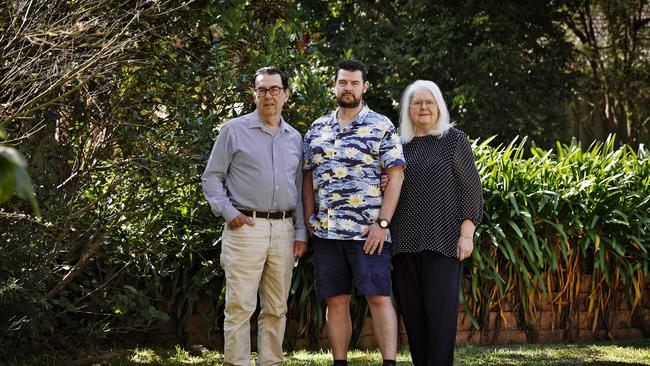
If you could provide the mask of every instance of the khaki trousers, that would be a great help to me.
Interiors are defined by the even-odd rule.
[[[226,289],[224,319],[224,365],[250,365],[250,318],[256,309],[258,290],[261,310],[258,319],[257,365],[280,365],[284,360],[282,346],[285,331],[288,293],[290,289],[293,264],[294,225],[292,219],[266,219],[256,218],[254,226],[245,225],[232,231],[225,226],[222,237],[221,264],[226,276]]]

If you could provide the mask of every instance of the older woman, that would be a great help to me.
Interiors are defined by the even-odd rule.
[[[456,334],[460,286],[463,268],[462,261],[471,255],[473,248],[473,237],[475,228],[481,220],[483,203],[481,184],[468,141],[464,133],[452,126],[446,106],[438,86],[431,81],[419,80],[407,87],[402,98],[400,118],[400,130],[407,166],[398,205],[391,224],[393,243],[393,281],[398,302],[406,328],[413,365],[452,366]]]

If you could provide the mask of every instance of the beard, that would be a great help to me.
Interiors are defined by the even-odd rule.
[[[337,103],[340,107],[345,108],[355,108],[359,106],[361,102],[361,98],[357,99],[352,93],[346,93],[341,95],[341,97],[337,98]],[[352,101],[345,101],[344,102],[343,97],[347,95],[352,96]]]

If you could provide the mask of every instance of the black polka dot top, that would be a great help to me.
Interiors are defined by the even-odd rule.
[[[483,212],[482,185],[475,164],[470,146],[464,133],[453,127],[441,137],[431,136],[414,137],[412,141],[403,145],[407,165],[398,205],[391,221],[391,231],[393,246],[393,254],[404,253],[415,253],[425,250],[435,251],[449,257],[456,257],[456,245],[460,235],[460,227],[463,220],[470,219],[476,226],[480,223]]]

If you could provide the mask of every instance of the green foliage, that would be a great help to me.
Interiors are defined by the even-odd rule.
[[[327,90],[319,81],[325,69],[316,62],[310,67],[312,57],[298,41],[302,39],[301,25],[295,21],[289,1],[261,4],[236,1],[224,1],[176,8],[169,3],[159,10],[165,17],[147,17],[132,26],[153,29],[134,52],[139,58],[121,63],[110,84],[88,86],[111,89],[90,102],[81,92],[68,94],[66,103],[42,111],[43,125],[31,120],[7,132],[14,138],[22,130],[36,130],[21,150],[29,159],[39,199],[43,208],[43,220],[37,221],[28,216],[0,219],[0,226],[11,229],[0,231],[0,279],[17,278],[23,283],[33,285],[36,296],[50,305],[39,314],[54,324],[50,329],[41,329],[42,337],[67,329],[57,337],[58,347],[77,343],[69,338],[95,339],[135,331],[147,331],[167,320],[178,321],[177,335],[183,336],[182,322],[200,296],[209,296],[212,309],[208,316],[211,327],[220,328],[223,300],[223,273],[219,265],[219,238],[223,221],[212,214],[202,194],[200,177],[221,124],[234,116],[251,111],[252,76],[257,68],[271,64],[292,69],[292,91],[301,103],[313,108],[296,108],[285,117],[298,128],[304,130],[312,119],[323,113],[319,106],[330,106],[330,99],[324,97]],[[8,201],[7,210],[20,211],[19,207]]]
[[[401,95],[406,86],[417,79],[429,79],[437,83],[443,92],[452,117],[464,131],[473,136],[485,136],[498,135],[499,142],[506,142],[517,136],[529,136],[542,146],[551,147],[556,140],[565,138],[564,129],[568,122],[568,116],[565,111],[571,96],[570,90],[575,80],[568,66],[572,55],[571,46],[564,38],[564,33],[558,22],[559,16],[553,4],[545,1],[497,3],[469,1],[461,2],[387,1],[345,1],[323,2],[301,1],[307,18],[321,37],[318,41],[321,51],[330,64],[336,64],[346,52],[368,64],[370,88],[365,97],[372,108],[388,116],[397,124],[398,119],[397,110]]]
[[[587,2],[571,0],[559,3],[558,12],[567,30],[566,35],[572,42],[576,51],[574,59],[570,66],[580,75],[572,108],[572,112],[580,127],[578,131],[583,140],[604,139],[608,133],[617,133],[617,142],[632,144],[647,142],[650,138],[650,131],[648,123],[650,119],[650,95],[648,87],[650,79],[650,58],[647,51],[650,46],[650,4],[644,0],[600,0]]]
[[[39,206],[34,196],[31,180],[27,172],[27,164],[24,157],[15,149],[7,146],[0,145],[0,203],[6,202],[15,194],[22,199],[30,203],[36,216],[40,214]]]
[[[610,137],[605,143],[595,143],[585,150],[575,141],[570,145],[557,144],[555,151],[533,147],[525,158],[524,142],[513,141],[506,147],[491,148],[486,141],[474,147],[484,188],[485,208],[484,220],[477,229],[478,243],[469,270],[472,297],[466,301],[466,307],[475,317],[475,327],[486,325],[488,311],[501,311],[504,299],[509,296],[519,309],[531,339],[535,340],[536,314],[542,304],[549,303],[557,313],[569,315],[554,319],[557,328],[569,327],[577,313],[579,287],[583,276],[591,275],[588,314],[595,330],[598,324],[608,324],[613,296],[617,289],[625,289],[633,313],[643,295],[644,278],[648,275],[650,240],[650,156],[642,146],[637,152],[627,146],[614,148],[614,138]]]
[[[296,70],[296,74],[291,80],[290,85],[292,89],[289,102],[285,108],[287,112],[283,114],[289,122],[304,135],[313,121],[332,110],[337,106],[332,94],[331,81],[335,70],[331,67],[327,67],[320,65],[320,60],[316,59],[307,64],[302,65]]]
[[[0,150],[0,271],[1,355],[12,351],[15,344],[42,344],[59,350],[89,340],[151,330],[169,320],[179,325],[176,334],[183,337],[182,323],[200,297],[208,297],[211,307],[206,317],[211,332],[221,333],[224,277],[219,264],[221,220],[214,217],[201,193],[200,176],[222,122],[251,110],[252,77],[258,67],[275,64],[291,73],[291,97],[284,117],[303,133],[313,120],[335,107],[330,88],[335,64],[343,54],[356,56],[370,64],[372,88],[367,98],[371,107],[395,118],[398,95],[414,78],[429,78],[439,82],[460,125],[474,137],[499,132],[503,141],[524,133],[549,148],[564,120],[557,105],[564,101],[572,76],[564,71],[567,52],[548,2],[500,7],[472,2],[462,5],[385,2],[296,2],[289,0],[254,2],[228,0],[182,4],[141,2],[135,17],[129,4],[103,1],[96,15],[99,28],[79,23],[81,35],[60,29],[59,20],[76,21],[75,4],[54,0],[51,7],[39,6],[36,18],[20,12],[16,19],[37,19],[30,32],[51,37],[67,47],[42,48],[0,19],[0,27],[31,52],[11,52],[10,62],[0,66],[10,77],[1,81],[14,90],[0,98],[8,141],[22,141],[16,148],[29,162],[29,167],[15,150]],[[591,312],[594,324],[606,320],[610,292],[625,285],[635,306],[643,295],[640,286],[648,269],[648,155],[645,149],[614,148],[611,140],[582,149],[579,144],[560,145],[553,151],[534,148],[526,152],[523,142],[492,149],[486,141],[474,147],[485,188],[486,216],[478,231],[477,249],[467,271],[473,294],[464,301],[477,326],[484,326],[487,313],[512,294],[532,332],[536,301],[546,293],[557,309],[575,307],[575,287],[584,273],[592,276]],[[295,270],[291,295],[289,332],[317,340],[324,322],[324,304],[315,296],[311,252]],[[26,170],[31,175],[42,212],[41,219],[25,213],[24,202],[7,199],[15,194],[33,203],[34,197]],[[352,304],[357,336],[368,312],[364,300]],[[112,35],[107,47],[96,49],[95,36],[105,31]],[[21,65],[43,65],[54,74],[30,74]],[[74,80],[67,77],[77,63],[87,66]],[[50,63],[65,54],[66,62],[53,69]],[[46,52],[24,61],[16,57],[33,52]],[[15,12],[6,5],[0,5],[1,14]],[[96,8],[85,6],[82,15]]]
[[[34,343],[40,341],[39,337],[44,332],[52,325],[48,318],[43,315],[47,313],[47,304],[36,290],[24,287],[16,278],[9,278],[0,283],[0,323],[2,326],[0,329],[0,337],[2,340],[2,347],[0,347],[0,359],[6,359],[10,357],[23,352],[28,353]]]
[[[589,278],[590,292],[587,316],[594,329],[609,328],[616,290],[625,290],[633,314],[644,296],[644,280],[648,274],[650,243],[650,154],[642,147],[637,151],[627,146],[616,148],[611,136],[605,143],[595,143],[586,149],[574,140],[570,145],[558,144],[555,150],[545,150],[534,146],[527,151],[525,139],[495,148],[491,146],[492,138],[481,142],[475,141],[473,147],[484,190],[485,210],[483,221],[477,229],[475,249],[466,266],[466,279],[470,289],[469,298],[461,294],[464,306],[476,329],[489,338],[489,313],[505,311],[505,303],[518,310],[531,342],[537,337],[537,318],[542,306],[548,303],[556,314],[553,320],[556,329],[568,329],[575,323],[579,305],[578,293],[583,277]],[[309,256],[301,262],[303,269],[294,274],[293,291],[289,302],[299,310],[298,328],[301,335],[318,334],[323,321],[322,305],[313,293],[313,267]],[[354,330],[358,331],[367,314],[364,302],[358,302],[353,305]]]

